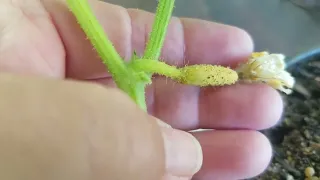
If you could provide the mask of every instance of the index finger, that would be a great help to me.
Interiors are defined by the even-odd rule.
[[[167,36],[162,50],[161,59],[171,64],[177,65],[201,63],[219,64],[231,66],[246,58],[252,52],[253,46],[251,38],[245,31],[235,27],[207,21],[187,18],[179,18],[173,17],[169,26]],[[143,53],[147,40],[152,28],[154,14],[145,11],[134,9],[129,9],[99,1],[92,1],[91,4],[97,17],[105,31],[117,50],[124,59],[129,60],[134,50],[139,54]],[[80,79],[91,79],[108,77],[104,66],[88,40],[73,16],[64,3],[51,4],[51,6],[46,6],[54,22],[66,49],[67,53],[66,72],[69,77]]]

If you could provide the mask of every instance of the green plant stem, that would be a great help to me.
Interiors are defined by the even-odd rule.
[[[119,71],[124,72],[126,71],[126,67],[124,62],[108,38],[103,29],[100,25],[98,21],[95,17],[89,5],[88,1],[84,0],[66,0],[71,10],[74,14],[76,16],[77,20],[81,27],[84,31],[98,53],[101,56],[103,63],[107,65],[110,73],[115,74],[120,74]]]
[[[154,73],[168,77],[173,78],[171,79],[176,79],[181,77],[181,72],[176,66],[172,66],[167,64],[164,62],[158,61],[151,59],[136,59],[138,60],[131,61],[128,65],[128,66],[138,72],[152,73],[153,74]]]
[[[149,40],[147,43],[145,51],[143,57],[143,59],[151,59],[158,60],[161,53],[161,52],[166,35],[168,26],[172,15],[173,7],[174,9],[175,0],[160,0],[158,4],[157,9],[155,15],[154,23],[152,29],[152,31],[150,35]],[[146,99],[145,96],[146,83],[140,83],[135,87],[135,91],[137,92],[141,92],[141,93],[137,95],[141,100]],[[151,73],[147,75],[151,78]]]
[[[148,43],[147,44],[143,59],[159,59],[159,58],[167,32],[167,30],[172,14],[174,8],[175,0],[160,0],[157,8],[153,26]]]
[[[139,79],[136,78],[135,74],[137,70],[133,68],[128,68],[124,61],[117,52],[113,45],[95,17],[93,12],[90,7],[90,5],[87,0],[67,0],[67,3],[71,11],[72,11],[81,27],[94,47],[111,74],[117,86],[128,94],[141,108],[145,110],[147,109],[145,99],[145,89],[149,79],[151,80],[152,71],[148,71],[146,76],[143,76],[145,80]],[[166,34],[167,29],[173,9],[175,0],[160,0],[158,5],[152,30],[144,55],[144,59],[152,59],[156,62],[160,55]],[[152,63],[145,62],[148,67],[152,69]],[[166,71],[162,71],[157,73],[165,72],[169,72],[168,66]],[[174,69],[172,69],[172,76],[174,73]],[[163,62],[163,67],[167,66]],[[137,72],[140,73],[146,73],[146,72]]]
[[[92,44],[101,58],[103,63],[106,65],[114,80],[117,86],[128,94],[142,109],[146,109],[145,100],[140,94],[144,94],[144,89],[134,88],[142,83],[137,82],[129,68],[127,68],[123,60],[117,52],[108,37],[99,23],[90,7],[90,5],[87,0],[67,0],[67,3],[70,9],[76,17],[78,22]]]

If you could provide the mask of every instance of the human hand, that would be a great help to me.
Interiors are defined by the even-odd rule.
[[[158,76],[147,90],[147,100],[149,113],[178,129],[189,130],[200,128],[212,128],[217,130],[206,132],[197,132],[192,134],[199,140],[202,147],[204,159],[202,168],[194,177],[194,179],[240,179],[252,177],[262,172],[268,164],[271,156],[271,148],[267,138],[254,130],[267,128],[275,124],[279,118],[282,110],[282,103],[279,94],[269,87],[262,85],[248,85],[240,84],[218,88],[206,88],[202,89],[178,84]],[[114,86],[113,82],[88,41],[72,15],[67,9],[63,1],[45,0],[41,3],[35,0],[29,1],[16,1],[15,4],[2,0],[2,6],[7,12],[0,20],[0,24],[3,29],[0,41],[0,70],[26,74],[34,74],[64,79],[68,78],[99,83],[109,86]],[[173,18],[167,37],[163,51],[162,58],[170,64],[179,65],[201,63],[212,63],[232,66],[245,59],[251,53],[253,46],[250,37],[242,30],[232,27],[200,20]],[[150,13],[131,9],[127,10],[121,7],[96,1],[91,1],[97,16],[120,54],[129,60],[134,48],[139,54],[143,52],[146,38],[151,29],[153,17]]]
[[[33,180],[37,179],[54,180],[95,180],[110,179],[125,180],[129,179],[136,180],[160,180],[165,175],[166,179],[173,179],[173,174],[186,173],[195,173],[201,166],[201,148],[193,136],[183,131],[173,129],[162,123],[158,124],[156,119],[143,111],[125,94],[113,88],[105,88],[97,84],[57,80],[32,76],[28,77],[1,73],[0,78],[0,145],[0,179],[13,180]]]

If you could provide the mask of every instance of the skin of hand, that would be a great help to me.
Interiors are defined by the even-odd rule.
[[[177,84],[163,77],[155,77],[152,86],[147,88],[148,113],[173,127],[157,127],[152,123],[154,118],[143,113],[124,95],[116,90],[96,88],[86,83],[96,83],[112,88],[114,84],[111,78],[63,0],[0,0],[0,72],[7,72],[24,75],[36,75],[47,79],[46,81],[35,78],[27,79],[20,77],[3,76],[0,83],[9,83],[7,78],[17,83],[13,88],[1,86],[1,105],[1,139],[8,147],[3,150],[10,154],[0,153],[1,159],[8,158],[0,163],[1,167],[8,167],[6,179],[22,179],[16,175],[24,175],[23,179],[39,179],[34,177],[38,172],[41,179],[160,179],[159,174],[165,174],[162,179],[168,180],[183,179],[207,180],[214,179],[225,180],[250,178],[263,172],[269,163],[272,155],[271,147],[267,138],[257,131],[275,125],[282,115],[282,101],[280,95],[270,87],[263,85],[238,84],[219,88],[200,88]],[[201,20],[173,17],[170,25],[161,58],[168,63],[180,66],[187,64],[206,63],[234,66],[248,57],[252,51],[253,45],[250,36],[243,30],[229,26]],[[92,0],[91,3],[99,20],[121,56],[129,60],[134,49],[141,55],[152,26],[153,14],[141,10],[129,9],[98,1]],[[99,153],[92,153],[94,160],[83,158],[88,147],[101,148]],[[180,130],[188,131],[198,128],[207,128],[216,130],[201,132],[193,132],[192,137]],[[90,124],[90,120],[102,123],[100,127],[84,127],[84,123]],[[119,147],[108,149],[109,138],[119,143]],[[85,84],[63,82],[66,78],[80,81]],[[115,134],[107,134],[114,126],[119,126]],[[202,152],[196,151],[199,148],[193,137],[201,144]],[[172,150],[176,142],[182,150]],[[134,148],[120,148],[129,146],[123,142],[130,143]],[[193,176],[200,163],[201,169]],[[81,144],[86,139],[91,144]],[[25,161],[19,157],[30,158]],[[6,102],[12,102],[10,108]],[[96,134],[87,134],[86,130]],[[112,157],[112,161],[104,160]],[[146,159],[146,154],[152,157]],[[162,142],[160,134],[164,137]],[[49,81],[52,77],[55,81]],[[131,136],[129,140],[125,138]]]
[[[72,180],[133,179],[159,179],[164,173],[164,146],[160,129],[154,118],[143,112],[125,95],[119,91],[114,89],[86,83],[63,81],[45,78],[20,76],[9,74],[0,74],[0,104],[1,112],[0,141],[2,145],[1,150],[0,179],[17,180],[23,179],[28,180],[36,179],[57,180]],[[121,112],[123,107],[127,113]],[[143,173],[146,169],[150,173]]]

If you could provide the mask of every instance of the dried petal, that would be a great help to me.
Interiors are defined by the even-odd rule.
[[[270,54],[267,52],[257,52],[252,54],[246,63],[240,65],[236,70],[239,75],[239,79],[249,82],[263,82],[278,90],[282,91],[287,94],[290,94],[295,82],[294,78],[285,69],[285,56],[282,54]]]

